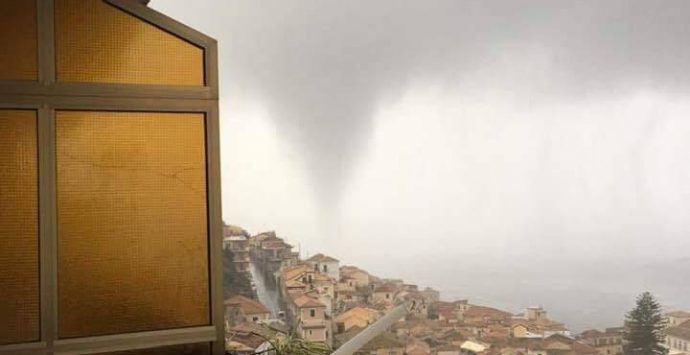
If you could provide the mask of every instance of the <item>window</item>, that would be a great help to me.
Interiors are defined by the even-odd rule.
[[[323,266],[323,272],[327,272],[328,270],[327,266],[325,263]]]
[[[56,69],[58,81],[75,82],[103,82],[112,83],[198,86],[204,86],[204,50],[158,27],[143,21],[103,1],[95,0],[55,0]]]
[[[223,344],[217,341],[226,317],[234,314],[219,307],[211,280],[219,280],[221,241],[219,181],[216,111],[218,107],[215,41],[137,2],[118,0],[0,0],[0,185],[0,353],[60,353],[61,339],[78,338],[75,352],[89,354],[110,349],[122,349],[110,354],[221,354]],[[159,331],[176,331],[176,342],[190,344],[128,352],[128,348],[160,347]],[[95,339],[90,336],[114,335]]]
[[[390,298],[390,294],[386,293],[385,296],[386,299],[389,299]]]
[[[72,111],[56,111],[56,133],[58,241],[58,322],[59,336],[65,338],[205,325],[209,324],[208,234],[207,229],[204,115],[178,113]],[[111,308],[114,303],[123,308],[114,313]]]
[[[259,317],[255,316],[252,318],[253,322],[258,322],[259,321]]]
[[[310,316],[313,317],[311,318],[316,317],[316,313],[315,309],[310,309]]]
[[[36,112],[27,110],[12,110],[0,109],[0,271],[0,324],[0,345],[39,340],[39,282],[38,170]]]

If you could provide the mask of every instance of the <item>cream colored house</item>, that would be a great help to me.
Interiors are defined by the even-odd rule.
[[[381,303],[392,304],[395,298],[395,294],[398,289],[392,284],[388,283],[384,283],[375,287],[373,291],[372,296],[373,303]]]
[[[542,338],[542,334],[533,331],[526,322],[519,322],[511,325],[511,336],[514,338]]]
[[[670,327],[676,326],[680,325],[689,320],[690,320],[690,312],[684,311],[674,311],[665,314],[665,317],[667,321],[667,326]]]
[[[623,334],[620,332],[612,329],[608,329],[603,332],[596,330],[587,330],[580,334],[579,339],[584,343],[597,349],[599,355],[623,355]]]
[[[335,280],[340,280],[340,269],[339,260],[329,256],[319,253],[306,260],[307,263],[312,266],[314,271],[323,273],[327,275]]]
[[[271,315],[269,310],[264,305],[258,301],[239,295],[228,299],[224,302],[225,306],[225,314],[226,324],[233,326],[247,322],[256,323],[269,320]]]
[[[673,355],[678,354],[690,354],[690,319],[681,324],[667,328],[665,331],[666,339],[666,345],[669,350],[669,354]]]
[[[340,273],[342,277],[350,278],[354,280],[354,287],[368,287],[371,282],[371,278],[368,272],[354,266],[344,266],[340,268]]]
[[[306,340],[318,342],[323,342],[330,345],[331,339],[330,324],[326,318],[326,305],[311,297],[305,296],[300,296],[293,300],[297,314],[297,331]]]
[[[379,311],[368,308],[358,306],[344,312],[337,316],[334,321],[335,323],[335,328],[337,333],[342,333],[356,326],[364,328],[376,321],[380,317]]]

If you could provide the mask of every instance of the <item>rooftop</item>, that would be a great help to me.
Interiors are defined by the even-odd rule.
[[[665,314],[668,316],[680,318],[690,318],[690,312],[684,311],[672,311]]]
[[[665,334],[674,337],[689,341],[690,341],[690,319],[677,326],[670,327],[665,330]]]
[[[471,305],[469,309],[464,313],[464,318],[485,318],[485,317],[497,319],[506,319],[512,317],[511,313],[494,308],[485,306]]]
[[[360,349],[365,350],[393,349],[396,348],[404,348],[405,344],[398,340],[394,334],[388,333],[383,333],[370,341]]]
[[[237,306],[241,309],[244,314],[257,314],[270,313],[270,311],[261,303],[257,301],[241,295],[238,295],[228,299],[223,303],[227,306]]]
[[[306,296],[301,296],[293,300],[293,302],[300,308],[313,307],[326,307],[324,304],[317,300],[313,298]]]
[[[320,253],[314,255],[305,261],[312,262],[337,262],[340,261],[332,257]]]

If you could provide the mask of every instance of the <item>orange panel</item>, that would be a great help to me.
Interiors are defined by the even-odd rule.
[[[204,86],[204,54],[202,49],[188,42],[100,0],[55,0],[56,53],[57,81],[140,84]]]
[[[37,12],[35,0],[0,0],[0,80],[29,80],[36,81],[38,77],[37,32]]]
[[[35,341],[39,339],[39,264],[38,219],[37,142],[36,111],[0,110],[0,344],[16,343]]]
[[[99,112],[57,111],[56,116],[58,239],[58,337],[65,338],[205,325],[210,324],[205,145],[205,119],[203,114],[183,113]]]

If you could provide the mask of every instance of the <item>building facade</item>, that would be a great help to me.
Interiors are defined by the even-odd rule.
[[[597,349],[599,355],[623,355],[623,333],[614,329],[608,329],[604,331],[592,330],[588,330],[582,333],[579,338],[584,343]]]
[[[669,350],[669,354],[674,355],[683,355],[690,354],[690,320],[683,323],[670,327],[665,330],[666,341],[666,345]]]

